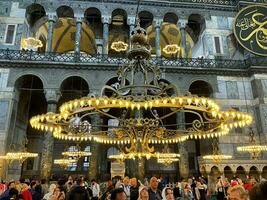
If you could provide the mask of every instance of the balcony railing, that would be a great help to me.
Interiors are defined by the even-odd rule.
[[[117,57],[99,54],[93,56],[85,54],[61,53],[56,53],[52,52],[48,53],[43,53],[32,51],[18,50],[0,49],[0,62],[6,62],[4,61],[13,62],[23,61],[30,62],[40,62],[40,64],[51,63],[70,63],[75,64],[77,63],[87,65],[97,65],[116,66],[130,63],[126,56]],[[149,61],[153,64],[165,67],[176,68],[202,69],[246,69],[252,66],[267,66],[267,57],[253,57],[246,60],[215,59],[189,58],[169,59],[161,57],[161,58],[152,57]]]

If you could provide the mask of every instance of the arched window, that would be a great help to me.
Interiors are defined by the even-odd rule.
[[[83,171],[87,171],[89,168],[90,162],[90,158],[91,157],[87,156],[83,158]],[[84,150],[84,151],[89,152],[90,152],[90,146],[86,146]]]

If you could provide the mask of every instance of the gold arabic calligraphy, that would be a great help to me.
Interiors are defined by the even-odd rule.
[[[267,14],[267,7],[263,7],[259,9],[255,7],[255,8],[242,11],[237,15],[236,22],[235,26],[236,36],[240,41],[241,45],[242,45],[246,46],[249,50],[253,51],[257,51],[257,49],[261,52],[265,52],[265,50],[267,55],[267,17],[266,12]],[[258,52],[253,52],[256,53]]]

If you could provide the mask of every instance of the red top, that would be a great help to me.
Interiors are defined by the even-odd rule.
[[[32,196],[29,190],[26,190],[22,192],[22,197],[23,195],[24,200],[32,200]]]

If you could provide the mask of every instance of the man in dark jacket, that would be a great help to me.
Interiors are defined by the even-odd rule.
[[[130,200],[137,200],[139,196],[139,185],[137,181],[137,178],[134,177],[132,178],[130,184],[131,182],[130,193]]]
[[[150,180],[150,187],[148,191],[149,195],[149,200],[162,200],[161,192],[162,191],[158,190],[158,181],[156,177],[152,177]]]
[[[70,190],[67,200],[88,200],[90,199],[88,191],[87,191],[83,185],[83,183],[81,179],[77,179],[76,182],[76,186],[75,186]]]

